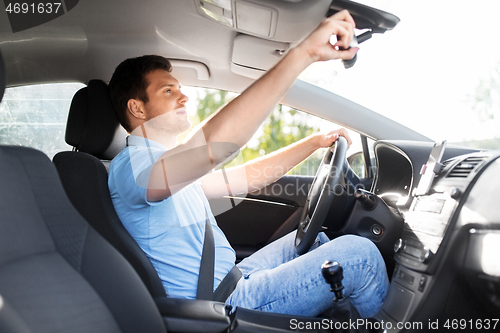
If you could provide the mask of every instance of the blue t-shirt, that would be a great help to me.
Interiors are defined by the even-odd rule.
[[[147,201],[147,182],[149,175],[147,171],[161,155],[168,150],[163,146],[155,141],[132,135],[128,137],[128,146],[113,159],[110,166],[108,184],[113,204],[120,219],[125,227],[149,258],[159,275],[167,294],[171,297],[196,299],[199,269],[201,260],[207,211],[213,228],[215,249],[214,290],[235,264],[235,253],[222,231],[217,225],[201,186],[202,180],[194,182],[163,201],[151,202]]]

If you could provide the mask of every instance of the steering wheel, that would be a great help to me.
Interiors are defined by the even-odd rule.
[[[298,254],[301,255],[309,251],[319,232],[326,218],[332,204],[337,193],[347,167],[346,156],[346,152],[348,148],[347,142],[344,137],[340,136],[327,151],[324,156],[308,194],[298,228],[295,240],[295,244]],[[341,223],[340,218],[333,223]]]

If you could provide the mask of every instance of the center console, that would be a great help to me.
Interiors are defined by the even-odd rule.
[[[421,196],[414,198],[409,211],[405,215],[405,226],[402,237],[394,244],[395,259],[398,263],[418,271],[425,272],[434,255],[436,254],[440,246],[452,216],[458,205],[457,200],[452,197],[448,191]]]
[[[405,225],[402,235],[394,245],[394,258],[397,263],[393,273],[390,289],[383,308],[379,314],[378,318],[395,324],[410,321],[418,308],[423,306],[424,300],[430,293],[439,268],[442,261],[446,260],[444,253],[455,223],[460,203],[471,186],[480,167],[488,157],[486,153],[475,153],[454,158],[441,163],[441,158],[445,143],[440,145],[436,144],[426,165],[422,167],[420,184],[412,191],[412,201],[408,211],[404,212]],[[388,331],[398,331],[396,328]]]

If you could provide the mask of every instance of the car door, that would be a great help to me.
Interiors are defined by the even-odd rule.
[[[213,211],[217,211],[217,207],[234,205],[234,207],[216,216],[217,223],[224,232],[237,254],[237,259],[240,260],[256,251],[262,247],[294,230],[297,226],[306,200],[309,189],[314,178],[313,176],[287,175],[277,181],[257,191],[249,193],[245,196],[236,196],[219,198],[209,200]]]

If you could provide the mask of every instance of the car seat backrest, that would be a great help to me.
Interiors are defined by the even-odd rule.
[[[0,333],[21,332],[165,332],[163,321],[153,300],[139,277],[130,264],[89,225],[72,206],[65,194],[56,170],[46,155],[34,149],[22,147],[0,146]]]
[[[65,141],[72,146],[78,151],[88,153],[100,159],[111,160],[125,147],[127,134],[124,128],[120,126],[113,108],[108,92],[107,86],[102,80],[91,80],[88,84],[88,86],[81,89],[74,95],[71,105],[66,128]]]
[[[83,151],[62,152],[57,154],[53,160],[69,199],[84,218],[129,261],[141,278],[153,297],[166,296],[165,290],[157,273],[146,255],[124,227],[116,213],[110,197],[107,180],[107,171],[103,164],[96,156],[103,158],[112,158],[125,147],[125,132],[118,122],[113,109],[107,90],[107,86],[104,82],[97,80],[92,80],[87,87],[83,88],[76,93],[71,104],[66,133],[66,139],[68,143],[74,145],[77,150],[83,149]]]

